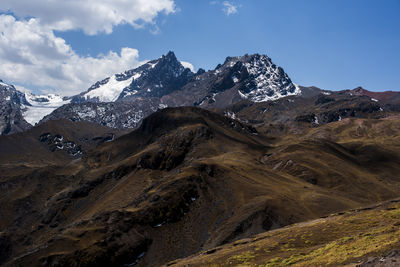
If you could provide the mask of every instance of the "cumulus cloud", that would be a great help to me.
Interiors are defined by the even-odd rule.
[[[91,35],[98,34],[102,32],[111,33],[114,26],[121,24],[129,24],[137,28],[149,24],[151,29],[159,29],[154,19],[161,13],[169,14],[175,12],[174,0],[54,0],[50,1],[46,0],[2,0],[0,4],[0,11],[10,13],[0,15],[0,79],[30,88],[46,88],[64,95],[72,95],[87,89],[94,82],[119,72],[136,67],[145,62],[139,60],[139,53],[136,49],[126,47],[117,52],[113,51],[95,56],[79,56],[63,38],[55,36],[54,31],[81,30],[86,34]]]
[[[189,68],[193,73],[195,69],[194,70],[194,66],[189,62],[181,61],[180,62],[185,68]]]
[[[63,31],[77,29],[83,30],[86,34],[93,35],[100,32],[111,33],[114,26],[122,24],[129,24],[137,28],[143,27],[147,24],[154,24],[154,19],[161,13],[169,14],[175,12],[176,8],[173,0],[51,0],[53,1],[45,0],[1,0],[0,6],[0,10],[4,12],[11,12],[18,17],[24,18],[29,17],[33,17],[39,19],[42,25],[55,30]]]
[[[84,57],[77,55],[64,39],[55,36],[52,30],[46,27],[42,27],[37,19],[33,18],[25,21],[18,21],[13,16],[7,15],[0,15],[0,57],[2,64],[0,64],[0,76],[5,80],[12,81],[21,84],[43,87],[51,87],[59,93],[66,95],[70,95],[83,91],[94,82],[115,73],[140,65],[138,50],[130,48],[122,48],[119,54],[113,51],[94,57],[88,56]]]
[[[223,5],[223,9],[222,9],[224,13],[228,16],[234,14],[236,14],[238,11],[238,6],[228,1],[225,1],[221,4]]]

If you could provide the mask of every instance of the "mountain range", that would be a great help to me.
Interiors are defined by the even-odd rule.
[[[326,95],[337,93],[327,90],[323,90],[313,87],[305,87],[294,84],[281,67],[275,65],[268,56],[256,54],[237,57],[227,57],[224,63],[217,66],[214,70],[206,71],[200,68],[196,74],[183,66],[172,51],[157,59],[152,60],[136,68],[117,74],[94,83],[89,89],[77,95],[69,97],[62,97],[54,94],[46,95],[36,95],[20,92],[11,85],[1,83],[0,87],[3,97],[1,98],[3,127],[1,134],[11,133],[26,130],[32,125],[50,120],[65,118],[74,121],[87,121],[118,129],[135,128],[139,126],[143,118],[158,110],[166,107],[193,106],[210,109],[217,108],[226,108],[241,102],[245,102],[257,104],[280,99],[290,96],[310,97],[321,93]],[[371,92],[361,88],[356,88],[348,95],[361,96],[367,96],[372,99],[381,101],[389,110],[398,109],[399,92]],[[16,96],[11,101],[11,94]]]
[[[9,266],[311,266],[373,266],[382,259],[391,263],[400,259],[400,201],[400,91],[371,92],[361,88],[333,91],[294,84],[282,68],[277,66],[265,55],[248,55],[226,58],[224,63],[209,71],[200,69],[195,73],[181,64],[172,52],[133,69],[96,82],[87,90],[75,96],[41,95],[20,92],[14,86],[0,82],[0,265]]]
[[[201,68],[196,74],[181,64],[172,51],[158,59],[150,61],[137,68],[117,74],[95,83],[87,90],[77,95],[70,97],[62,97],[55,95],[47,95],[37,96],[19,92],[11,85],[4,84],[0,89],[11,88],[21,101],[13,103],[13,112],[21,115],[9,123],[8,127],[16,130],[4,130],[2,134],[24,130],[37,123],[53,119],[67,118],[73,121],[85,120],[116,128],[134,128],[138,126],[143,118],[160,108],[171,106],[184,106],[191,105],[205,108],[224,107],[239,102],[244,98],[254,102],[273,100],[290,95],[297,95],[301,94],[300,87],[294,85],[283,69],[272,63],[271,59],[264,55],[247,55],[240,57],[228,57],[223,65],[218,65],[215,70],[206,72]],[[5,96],[2,100],[7,101]],[[1,117],[9,116],[5,114]]]

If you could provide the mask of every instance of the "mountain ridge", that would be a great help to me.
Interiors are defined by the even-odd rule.
[[[184,67],[171,50],[166,54],[155,60],[148,61],[137,68],[128,70],[114,75],[95,83],[85,91],[77,95],[69,97],[62,97],[55,95],[37,95],[22,93],[14,88],[19,96],[19,102],[11,103],[7,100],[10,96],[3,94],[0,99],[4,104],[2,117],[3,121],[1,134],[7,134],[26,130],[36,123],[42,123],[49,120],[65,118],[74,121],[84,120],[119,129],[134,128],[138,127],[142,119],[154,112],[165,107],[194,106],[210,109],[224,109],[246,100],[256,104],[272,102],[286,97],[307,98],[320,94],[328,96],[332,94],[337,95],[335,91],[324,90],[316,87],[305,87],[294,84],[282,68],[274,64],[268,56],[256,54],[232,57],[227,57],[223,64],[218,64],[214,70],[206,71],[200,68],[196,74],[189,69]],[[351,90],[343,90],[350,98],[354,96],[364,97],[368,96],[373,102],[381,101],[387,110],[400,110],[398,103],[400,99],[400,92],[391,91],[383,92],[374,92],[359,88]],[[313,115],[309,112],[306,116],[311,120]],[[345,116],[344,112],[338,111],[341,117]]]
[[[76,96],[71,97],[71,104],[63,107],[44,118],[42,122],[50,119],[69,118],[75,120],[84,119],[112,127],[133,128],[137,127],[143,118],[160,108],[164,108],[168,106],[199,106],[205,108],[223,107],[246,98],[252,101],[263,101],[276,99],[289,95],[300,95],[300,87],[293,84],[282,68],[274,65],[269,57],[257,54],[237,57],[227,57],[223,65],[219,65],[215,70],[207,72],[201,69],[196,73],[192,72],[178,61],[174,53],[171,51],[158,59],[150,61],[137,68],[113,76],[97,82],[86,91]],[[105,107],[109,112],[111,121],[102,119],[95,106],[87,104],[89,102],[99,103],[99,107]],[[121,83],[113,93],[102,99],[108,86],[118,80]],[[101,99],[114,102],[115,104],[103,104]],[[88,106],[93,106],[89,111]],[[221,100],[215,101],[215,97]]]

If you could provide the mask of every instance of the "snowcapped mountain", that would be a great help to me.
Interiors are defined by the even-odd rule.
[[[72,103],[91,102],[113,102],[123,100],[127,100],[140,97],[160,97],[180,88],[188,82],[195,74],[189,68],[185,68],[177,59],[172,51],[158,59],[150,61],[135,69],[129,70],[119,74],[116,74],[101,81],[97,82],[86,91],[72,98]]]
[[[260,102],[273,100],[292,95],[301,95],[300,87],[294,84],[282,68],[275,65],[268,56],[264,55],[255,54],[253,55],[246,55],[239,57],[227,57],[224,64],[216,66],[215,70],[202,73],[196,76],[192,81],[185,85],[182,89],[162,98],[163,102],[170,106],[189,105],[193,105],[203,107],[223,107],[238,102],[243,99],[247,99],[253,102]]]
[[[71,104],[63,106],[44,118],[43,121],[54,119],[67,118],[74,121],[79,121],[84,120],[115,128],[134,128],[138,126],[143,118],[160,109],[166,107],[160,100],[161,97],[179,89],[190,81],[196,75],[190,70],[188,63],[178,61],[173,51],[168,53],[157,59],[148,62],[136,68],[117,74],[95,83],[86,91],[70,98]]]
[[[238,64],[239,70],[231,76],[234,83],[242,83],[242,88],[239,89],[239,93],[245,98],[255,102],[262,102],[270,100],[274,100],[291,95],[297,95],[301,93],[299,87],[295,85],[281,67],[276,66],[271,60],[270,58],[265,55],[260,55],[256,54],[256,55],[233,58],[229,58],[229,62],[226,62],[225,65],[234,66]]]
[[[46,117],[43,121],[52,119],[67,118],[71,120],[85,120],[116,128],[133,128],[138,126],[142,119],[160,108],[171,106],[199,106],[205,108],[223,107],[247,99],[254,102],[259,102],[278,99],[287,96],[301,94],[300,87],[295,85],[281,67],[276,66],[267,55],[247,55],[239,57],[227,57],[223,65],[218,65],[216,69],[207,72],[201,69],[196,74],[186,67],[188,63],[181,63],[172,51],[157,59],[150,61],[137,68],[117,74],[95,83],[86,91],[71,98],[71,104],[62,107]]]

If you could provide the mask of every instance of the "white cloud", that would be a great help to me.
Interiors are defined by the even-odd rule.
[[[189,68],[193,73],[194,71],[194,67],[190,62],[180,61],[180,62],[185,68]]]
[[[93,35],[100,32],[111,33],[114,26],[122,24],[129,24],[137,28],[142,27],[147,24],[155,24],[154,19],[161,13],[170,14],[176,11],[174,0],[50,0],[1,0],[0,7],[0,11],[7,12],[11,12],[20,18],[33,17],[39,19],[41,24],[54,30],[67,31],[65,30],[82,29],[86,34]]]
[[[9,15],[0,15],[0,78],[14,83],[45,88],[54,88],[55,91],[64,95],[71,95],[82,91],[88,88],[93,82],[106,77],[114,73],[120,72],[140,65],[138,50],[130,48],[122,48],[120,54],[110,51],[109,53],[95,57],[83,57],[76,54],[64,39],[55,36],[52,30],[46,27],[42,27],[37,19],[33,18],[28,20],[20,21]]]
[[[238,6],[228,1],[225,1],[221,4],[223,5],[223,9],[222,9],[224,13],[228,16],[234,14],[236,14],[238,11]]]
[[[0,78],[11,83],[29,88],[44,88],[63,95],[72,95],[87,89],[94,82],[119,72],[136,67],[143,63],[139,59],[139,51],[132,48],[123,48],[118,52],[111,51],[97,56],[79,56],[63,38],[55,36],[54,31],[81,30],[86,34],[93,35],[103,32],[111,33],[114,27],[121,24],[129,24],[137,28],[149,25],[154,34],[158,32],[158,27],[154,20],[161,13],[169,14],[176,11],[174,0],[34,0],[0,0],[0,11],[12,13],[12,15],[0,15]]]

